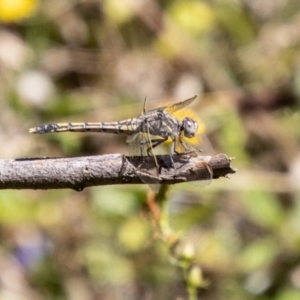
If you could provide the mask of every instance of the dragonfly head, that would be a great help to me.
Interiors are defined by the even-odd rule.
[[[197,132],[198,128],[198,123],[192,119],[187,117],[183,119],[181,127],[181,131],[183,131],[184,136],[188,138],[190,138],[194,137]]]

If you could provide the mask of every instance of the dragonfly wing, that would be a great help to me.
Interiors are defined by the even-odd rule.
[[[167,106],[160,108],[171,114],[177,111],[182,109],[190,104],[195,100],[197,96],[196,95],[193,97],[178,103],[173,104],[173,105]]]
[[[156,155],[163,155],[164,159],[164,162],[167,167],[173,167],[172,162],[172,143],[162,143],[156,147],[153,148],[153,141],[156,141],[158,137],[150,135],[143,133],[138,133],[130,137],[126,140],[129,142],[129,152],[131,156],[137,156],[141,157],[141,161],[140,165],[136,168],[136,172],[143,182],[150,186],[150,188],[156,192],[158,190],[160,182],[159,173],[159,168],[154,164],[149,165],[149,157],[153,156],[154,163],[156,160]],[[186,165],[189,155],[192,156],[200,155],[200,150],[187,143],[182,139],[178,137],[174,143],[174,150],[176,154],[182,154],[186,155],[187,159],[181,162]],[[209,165],[205,161],[201,161],[201,166],[205,170],[202,174],[202,180],[194,179],[196,180],[191,183],[197,186],[203,187],[209,185],[212,180],[213,176],[213,172]],[[148,159],[145,159],[146,156]]]
[[[202,165],[205,169],[205,175],[201,177],[204,178],[200,180],[194,179],[196,180],[191,182],[191,183],[197,186],[204,187],[208,186],[211,182],[213,178],[213,171],[211,167],[206,163],[208,162],[202,161]]]
[[[151,150],[151,139],[149,135],[145,133],[140,132],[128,137],[127,141],[129,144],[129,152],[130,156],[137,156],[141,157],[141,161],[140,165],[136,167],[136,173],[141,179],[145,183],[149,185],[152,190],[158,191],[160,179],[159,176],[157,163],[149,164],[149,159],[144,159],[149,156],[153,156],[154,162],[156,162],[156,158],[153,155],[155,154]],[[147,150],[150,149],[150,151]]]
[[[129,152],[130,156],[146,156],[145,147],[143,147],[143,145],[145,141],[145,139],[141,133],[137,133],[130,136],[128,136],[126,141],[129,145]]]
[[[174,150],[176,154],[184,154],[188,156],[196,156],[200,155],[201,151],[201,150],[185,142],[183,138],[177,137],[175,141]],[[194,182],[193,180],[192,182],[193,184],[201,187],[208,186],[211,182],[213,178],[213,172],[210,166],[204,161],[201,162],[201,163],[204,170],[205,170],[202,174],[202,180],[198,180],[196,177]]]

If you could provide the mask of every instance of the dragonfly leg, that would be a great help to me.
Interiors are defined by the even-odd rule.
[[[161,144],[168,140],[168,137],[164,137],[166,138],[156,139],[150,141],[151,143],[150,147],[148,147],[147,152],[148,155],[151,155],[151,153],[150,151]],[[170,158],[170,162],[172,163],[168,164],[167,162],[165,163],[169,166],[167,167],[175,168],[175,165],[173,159],[174,150],[175,146],[174,141],[171,146],[171,152],[169,156]]]
[[[191,147],[184,142],[180,136],[178,140],[176,140],[177,143],[174,148],[174,153],[178,154],[193,155],[194,155],[201,152],[201,150],[195,147]],[[180,145],[180,147],[176,147],[176,145]],[[184,148],[184,152],[183,150]]]
[[[175,169],[176,172],[175,164],[174,163],[173,159],[173,155],[175,152],[175,145],[174,140],[171,146],[171,152],[170,157],[172,167]]]
[[[147,154],[150,155],[151,155],[151,152],[150,151],[164,142],[167,141],[168,137],[160,139],[158,139],[150,140],[150,144],[151,143],[149,147],[147,149]]]
[[[159,167],[156,157],[153,152],[153,149],[159,145],[164,142],[169,138],[167,137],[160,139],[156,139],[148,141],[146,142],[150,144],[148,148],[147,149],[147,155],[149,156],[153,155],[157,169],[157,174],[159,174]]]

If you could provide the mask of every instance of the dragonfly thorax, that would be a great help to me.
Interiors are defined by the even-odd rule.
[[[187,117],[185,117],[182,121],[181,130],[183,133],[185,137],[190,138],[194,137],[197,132],[198,128],[198,123],[192,119]]]

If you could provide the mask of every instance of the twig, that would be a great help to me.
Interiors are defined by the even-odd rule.
[[[104,185],[143,183],[137,174],[136,169],[141,162],[141,157],[126,157],[120,154],[107,154],[109,155],[63,158],[31,158],[9,159],[0,159],[0,189],[48,189],[69,188],[80,191],[86,187]],[[170,184],[181,182],[207,179],[207,170],[208,166],[212,170],[214,179],[236,172],[230,165],[231,159],[224,154],[220,154],[215,156],[204,156],[190,157],[182,155],[174,155],[173,159],[175,164],[175,168],[165,168],[163,156],[158,156],[158,162],[161,167],[160,174],[161,183]],[[150,167],[154,162],[153,157],[147,157]]]

